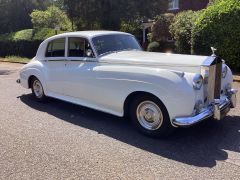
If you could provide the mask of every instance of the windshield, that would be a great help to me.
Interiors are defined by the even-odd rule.
[[[92,39],[94,46],[99,56],[100,55],[118,51],[131,50],[142,50],[139,44],[135,38],[134,37],[134,36],[122,34],[115,34],[113,35],[105,35],[96,37]]]

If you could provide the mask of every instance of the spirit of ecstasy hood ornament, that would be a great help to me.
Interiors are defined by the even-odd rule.
[[[212,56],[216,56],[216,53],[217,49],[213,47],[211,47],[212,52]]]

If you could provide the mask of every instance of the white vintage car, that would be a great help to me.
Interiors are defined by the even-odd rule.
[[[33,95],[38,101],[44,101],[47,97],[51,97],[76,104],[84,106],[122,117],[128,115],[136,127],[145,134],[153,136],[166,136],[177,127],[188,127],[207,119],[212,118],[219,120],[223,118],[230,110],[236,106],[236,90],[232,88],[233,77],[231,71],[221,58],[214,55],[208,57],[202,56],[156,53],[144,52],[133,35],[121,32],[101,31],[84,31],[82,32],[74,32],[57,35],[46,40],[41,44],[35,57],[28,64],[24,66],[20,72],[20,79],[17,80],[23,87],[32,89]]]

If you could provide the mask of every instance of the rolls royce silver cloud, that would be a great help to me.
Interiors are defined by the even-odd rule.
[[[37,101],[44,101],[48,96],[79,105],[87,107],[122,117],[125,116],[131,120],[136,128],[147,135],[154,136],[166,136],[176,128],[181,127],[188,127],[209,119],[222,120],[230,110],[236,106],[236,96],[237,90],[232,89],[233,76],[230,69],[221,58],[215,55],[209,56],[202,56],[171,54],[144,52],[133,35],[121,32],[103,31],[83,31],[61,34],[50,38],[44,41],[40,46],[35,57],[26,65],[20,70],[20,79],[17,80],[23,87],[32,89],[32,93]]]

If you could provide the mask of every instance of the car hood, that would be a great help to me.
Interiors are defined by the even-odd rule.
[[[102,56],[99,60],[104,63],[127,65],[133,65],[138,66],[151,67],[167,69],[180,71],[187,72],[199,73],[200,72],[200,68],[201,66],[207,58],[207,56],[184,55],[177,54],[159,53],[158,53],[139,51],[123,51],[121,52],[117,52]]]

